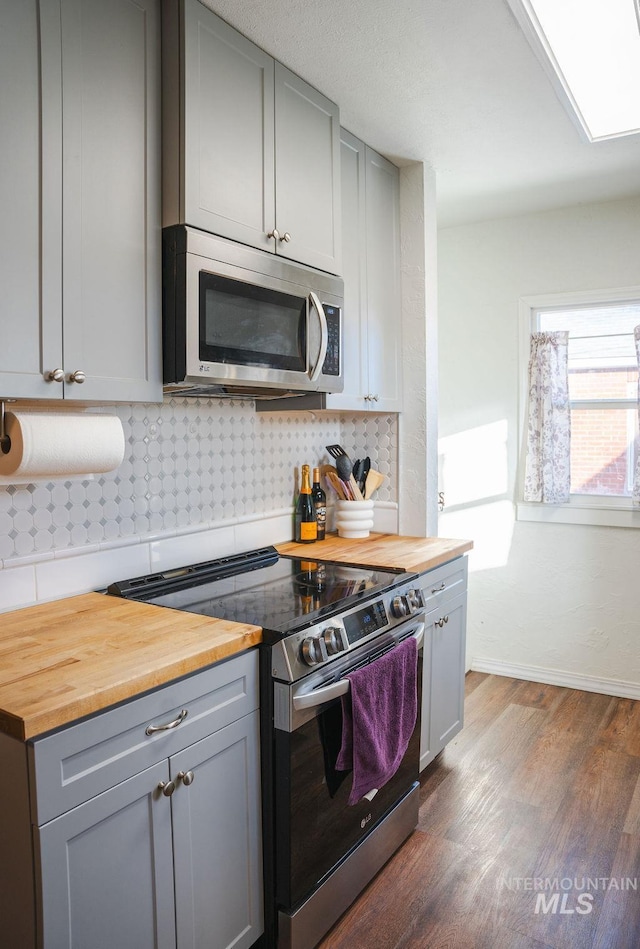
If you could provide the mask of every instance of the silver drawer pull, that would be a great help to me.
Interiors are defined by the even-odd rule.
[[[433,588],[431,591],[432,594],[443,591],[446,587],[446,583],[442,582],[440,586],[437,588]]]
[[[148,725],[145,730],[145,734],[149,736],[155,733],[175,728],[181,724],[188,714],[188,710],[183,709],[178,717],[174,720],[168,723],[160,725]]]
[[[446,624],[448,623],[448,619],[449,619],[448,615],[444,617],[442,617],[434,624],[441,628]]]
[[[194,772],[190,770],[185,772],[183,771],[178,772],[177,778],[183,781],[185,786],[189,786],[193,783],[194,779]]]

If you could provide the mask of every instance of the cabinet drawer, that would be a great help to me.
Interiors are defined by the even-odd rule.
[[[177,752],[258,708],[258,650],[253,650],[224,661],[137,698],[28,744],[32,792],[31,811],[33,823],[41,824],[104,791],[132,775]],[[147,734],[147,727],[178,723],[172,727]]]
[[[427,611],[435,608],[467,589],[467,577],[468,563],[466,555],[446,563],[420,576],[419,583]]]

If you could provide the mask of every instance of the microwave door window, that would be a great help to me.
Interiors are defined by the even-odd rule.
[[[307,341],[306,336],[307,314],[307,301],[305,297],[280,292],[207,273],[200,272],[200,324],[199,339],[200,359],[204,361],[245,366],[262,366],[274,369],[307,372]]]

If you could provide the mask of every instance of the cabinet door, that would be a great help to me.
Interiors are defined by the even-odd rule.
[[[344,278],[343,346],[344,388],[341,394],[327,396],[327,408],[396,413],[401,410],[401,378],[400,373],[401,339],[399,196],[399,169],[343,129],[341,135],[342,191],[342,223]]]
[[[160,0],[61,0],[63,119],[63,292],[65,399],[121,401],[160,401],[162,397],[160,348],[161,328],[160,56]],[[78,369],[87,375],[83,385],[69,380]]]
[[[367,390],[368,371],[366,355],[367,343],[366,294],[365,146],[362,142],[345,130],[341,130],[341,198],[342,252],[344,287],[344,301],[342,327],[342,358],[344,385],[342,393],[335,395],[327,395],[327,407],[363,411],[368,407],[365,397]]]
[[[248,949],[263,931],[259,752],[258,747],[258,713],[255,712],[218,731],[170,759],[171,773],[178,786],[172,797],[174,846],[177,938],[180,949]],[[192,783],[186,784],[176,776],[181,772],[194,774]]]
[[[260,248],[275,250],[275,242],[266,235],[275,225],[274,187],[274,63],[272,58],[230,27],[197,0],[185,0],[184,95],[184,154],[183,207],[178,209],[179,221]],[[178,222],[165,218],[165,224]]]
[[[371,410],[396,412],[401,410],[401,385],[400,366],[401,344],[400,235],[399,210],[399,169],[367,146],[366,155],[366,216],[367,298],[368,332],[367,338],[368,392]]]
[[[436,610],[427,613],[427,623],[432,633],[432,647],[430,692],[430,711],[429,754],[434,758],[462,728],[464,711],[464,686],[466,623],[466,592],[456,596]]]
[[[164,761],[105,792],[35,830],[35,846],[41,874],[40,946],[44,949],[58,949],[72,946],[102,949],[118,946],[139,949],[175,949],[175,931],[171,822],[171,802],[157,790],[159,782],[168,780],[168,766]]]
[[[43,4],[40,24],[38,0],[25,0],[19,3],[2,3],[0,8],[0,204],[2,211],[0,222],[0,322],[4,342],[0,349],[0,397],[62,398],[62,386],[45,380],[47,372],[62,366],[60,235],[60,128],[59,21],[51,4]],[[47,172],[42,184],[43,196],[47,201],[47,216],[41,220],[41,133],[42,149],[47,161]],[[41,127],[41,93],[47,100],[46,118]],[[40,60],[39,27],[46,39]],[[47,266],[41,272],[41,247]]]
[[[280,64],[275,63],[275,138],[276,226],[282,238],[277,242],[277,253],[289,258],[332,273],[341,273],[340,182],[340,135],[338,107]],[[285,233],[290,235],[290,241],[283,240]]]

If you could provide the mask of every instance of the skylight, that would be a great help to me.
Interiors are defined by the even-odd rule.
[[[640,131],[640,0],[508,0],[537,52],[547,59],[542,60],[565,104],[570,106],[587,136],[592,141],[632,134]],[[523,11],[528,21],[523,20]]]

